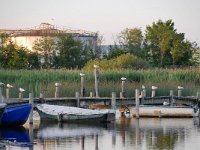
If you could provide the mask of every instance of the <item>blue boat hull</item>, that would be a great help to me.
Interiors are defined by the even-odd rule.
[[[26,122],[29,116],[30,112],[32,108],[32,105],[30,104],[23,104],[21,105],[12,106],[6,107],[6,108],[2,116],[1,121],[1,125],[15,126],[18,125],[16,126],[22,125]]]

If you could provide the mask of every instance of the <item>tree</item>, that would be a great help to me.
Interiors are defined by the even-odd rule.
[[[59,66],[67,68],[80,68],[83,64],[82,65],[83,56],[81,55],[82,53],[82,45],[80,41],[74,40],[71,34],[63,36],[61,36],[59,38],[57,44],[57,48],[59,51],[58,62]]]
[[[44,63],[42,64],[44,68],[50,68],[52,66],[53,62],[53,57],[56,49],[55,48],[55,39],[51,37],[42,37],[44,38],[37,39],[34,44],[33,49],[37,51],[38,51],[38,52],[41,56],[41,61],[43,60],[45,61],[41,63]]]
[[[127,28],[125,29],[120,33],[118,37],[119,43],[119,45],[123,46],[125,52],[128,53],[132,54],[139,57],[142,57],[143,54],[141,50],[142,48],[143,37],[142,32],[140,28],[135,28],[129,29]]]
[[[174,27],[174,22],[171,21],[173,20],[168,20],[164,22],[160,20],[156,22],[153,22],[152,26],[147,26],[146,31],[144,43],[144,48],[148,57],[147,57],[150,62],[155,66],[159,66],[163,67],[167,65],[188,65],[195,64],[196,59],[193,59],[193,54],[194,56],[197,47],[186,39],[184,33],[177,33],[177,31]]]
[[[153,22],[152,26],[147,26],[146,29],[145,41],[151,50],[150,50],[152,55],[156,54],[161,56],[155,56],[158,57],[160,60],[160,66],[163,66],[164,57],[166,53],[170,48],[170,45],[176,30],[174,28],[174,22],[173,24],[172,20],[168,20],[165,22],[164,22],[160,20],[157,22]],[[152,51],[156,51],[159,50],[159,52],[154,52]]]
[[[10,41],[9,40],[9,44],[8,44],[3,48],[4,49],[0,51],[0,59],[1,65],[3,68],[18,69],[23,69],[27,67],[28,63],[28,59],[27,57],[28,53],[27,49],[26,49],[23,47],[19,47],[14,44]]]

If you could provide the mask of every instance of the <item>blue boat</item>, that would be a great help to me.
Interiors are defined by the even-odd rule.
[[[6,125],[7,126],[20,126],[24,124],[27,120],[31,111],[32,107],[32,105],[30,104],[22,104],[20,105],[10,106],[6,107],[3,114],[1,119],[0,120],[0,124],[4,126]]]

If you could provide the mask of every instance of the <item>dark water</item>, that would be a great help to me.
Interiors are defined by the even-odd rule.
[[[1,139],[0,143],[1,147],[0,149],[12,150],[29,150],[33,149],[38,150],[200,150],[200,131],[199,118],[192,118],[170,119],[142,118],[138,120],[133,118],[118,118],[115,123],[111,124],[98,125],[86,124],[46,124],[42,123],[38,125],[34,125],[34,130],[24,128],[8,129],[1,128]]]

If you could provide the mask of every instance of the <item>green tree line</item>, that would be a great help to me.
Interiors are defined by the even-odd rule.
[[[0,34],[0,68],[19,69],[62,68],[73,69],[90,68],[94,63],[99,65],[105,69],[114,69],[121,68],[136,69],[153,67],[182,66],[194,66],[198,64],[199,55],[198,50],[199,49],[197,43],[192,42],[185,38],[185,34],[177,31],[172,20],[163,21],[159,20],[147,26],[143,34],[141,28],[126,28],[118,35],[114,45],[109,46],[108,52],[101,55],[99,55],[100,49],[101,51],[99,44],[94,52],[87,46],[80,42],[82,41],[75,40],[71,34],[61,35],[57,36],[55,41],[55,37],[44,37],[35,41],[33,48],[36,51],[32,52],[25,48],[15,45],[7,34],[3,33]]]

